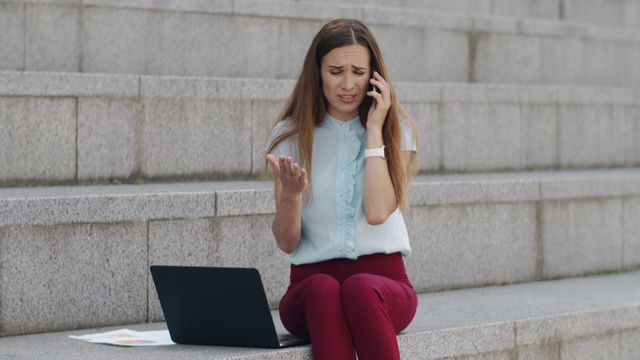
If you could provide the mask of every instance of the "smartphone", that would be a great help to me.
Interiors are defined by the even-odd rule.
[[[376,86],[375,86],[371,84],[370,83],[369,91],[371,91],[379,93],[379,92]],[[375,97],[372,96],[374,102],[376,102]]]
[[[376,98],[370,95],[366,95],[363,104],[363,108],[368,110],[371,106],[377,104]],[[378,88],[370,83],[367,89],[367,93],[373,91],[379,93],[380,93]],[[375,67],[374,66],[374,71],[376,71]],[[373,71],[372,73],[372,79],[373,77]],[[363,115],[361,114],[361,116],[365,116]]]
[[[370,84],[370,86],[369,91],[373,91],[379,93],[379,92],[376,86]],[[376,72],[377,70],[375,66],[373,69],[372,76],[373,79],[373,72]],[[374,98],[374,102],[376,101],[374,97],[373,100]]]

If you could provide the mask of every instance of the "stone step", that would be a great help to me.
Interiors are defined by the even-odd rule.
[[[0,41],[1,46],[0,70],[50,71],[220,77],[273,78],[295,78],[313,36],[327,20],[342,17],[358,18],[369,24],[379,41],[392,77],[395,81],[508,83],[631,86],[640,86],[640,28],[628,29],[543,19],[487,16],[480,13],[454,14],[399,7],[391,8],[361,5],[252,0],[196,1],[167,0],[163,1],[59,0],[3,0],[0,4]],[[606,14],[584,5],[589,13]],[[606,4],[608,0],[588,0]]]
[[[636,0],[620,0],[616,1],[604,0],[520,0],[516,1],[510,0],[344,0],[340,1],[332,0],[327,1],[319,0],[287,0],[293,2],[346,4],[375,6],[406,9],[418,9],[432,11],[440,11],[475,15],[526,18],[536,18],[558,20],[635,28],[640,27],[640,2]]]
[[[148,270],[150,264],[256,267],[261,271],[268,299],[275,309],[288,283],[288,267],[282,252],[276,247],[271,230],[274,208],[272,184],[268,182],[215,182],[138,185],[30,188],[0,188],[0,300],[0,336],[163,320]],[[417,292],[424,292],[640,269],[640,169],[425,176],[417,177],[410,190],[411,210],[405,217],[414,252],[406,260],[407,270]]]
[[[452,358],[469,360],[494,359],[526,359],[537,360],[580,359],[635,360],[640,358],[640,287],[640,271],[619,274],[538,282],[497,287],[476,288],[419,295],[419,308],[413,323],[398,336],[402,359],[410,360],[419,359],[443,360]],[[248,360],[253,359],[284,359],[299,360],[311,358],[310,345],[282,350],[177,345],[164,347],[126,348],[91,344],[67,338],[71,335],[80,335],[112,330],[116,328],[95,329],[0,338],[0,359],[54,360],[107,359],[111,360],[218,359]],[[167,329],[165,323],[126,326],[132,329],[143,331]],[[277,327],[283,333],[277,312],[273,311]]]
[[[258,177],[264,170],[264,149],[268,133],[293,88],[294,80],[183,77],[25,72],[0,72],[0,117],[4,131],[0,132],[0,186],[14,186],[149,181],[248,179]],[[421,172],[430,174],[589,168],[640,167],[640,90],[632,88],[539,86],[397,82],[397,96],[416,121],[420,131]]]

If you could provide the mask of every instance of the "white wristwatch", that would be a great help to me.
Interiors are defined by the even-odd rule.
[[[365,159],[369,157],[380,157],[384,159],[387,159],[387,150],[386,146],[383,146],[379,148],[369,149],[365,149],[364,156]]]

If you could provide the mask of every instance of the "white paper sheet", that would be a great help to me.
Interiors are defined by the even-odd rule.
[[[168,330],[154,331],[148,331],[140,332],[127,329],[121,329],[102,333],[85,335],[81,336],[68,336],[71,338],[86,341],[92,343],[106,344],[110,345],[130,347],[152,346],[169,345],[175,344],[171,339]]]

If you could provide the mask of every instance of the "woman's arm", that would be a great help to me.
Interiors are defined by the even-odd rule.
[[[370,157],[366,159],[363,206],[368,223],[375,225],[383,224],[387,219],[396,209],[398,205],[393,185],[388,171],[387,160],[381,157]],[[367,131],[367,148],[378,148],[382,146],[382,138],[380,134],[378,141],[376,136]],[[401,158],[402,162],[402,169],[407,169],[413,151],[408,150],[402,152]],[[373,139],[370,142],[370,135]]]
[[[280,156],[277,161],[273,155],[268,154],[267,159],[274,171],[276,213],[272,225],[272,231],[275,237],[278,247],[286,253],[290,254],[296,249],[300,241],[301,235],[301,213],[302,195],[308,184],[306,170],[300,168],[298,164],[293,162],[291,157]]]
[[[387,160],[381,157],[375,156],[366,158],[363,205],[367,221],[373,225],[378,225],[384,223],[388,217],[397,207],[397,202],[392,182],[388,171]],[[382,135],[380,130],[367,129],[367,140],[366,149],[380,148],[383,144]]]
[[[395,191],[389,173],[387,159],[380,157],[366,157],[363,206],[367,220],[371,225],[383,224],[387,219],[398,207]],[[377,87],[381,92],[372,91],[367,93],[375,99],[369,112],[367,122],[367,138],[366,149],[380,148],[383,144],[382,128],[391,104],[389,84],[378,73],[374,71],[374,79],[371,80],[371,84]],[[409,163],[411,151],[402,151],[402,169],[406,169]]]

